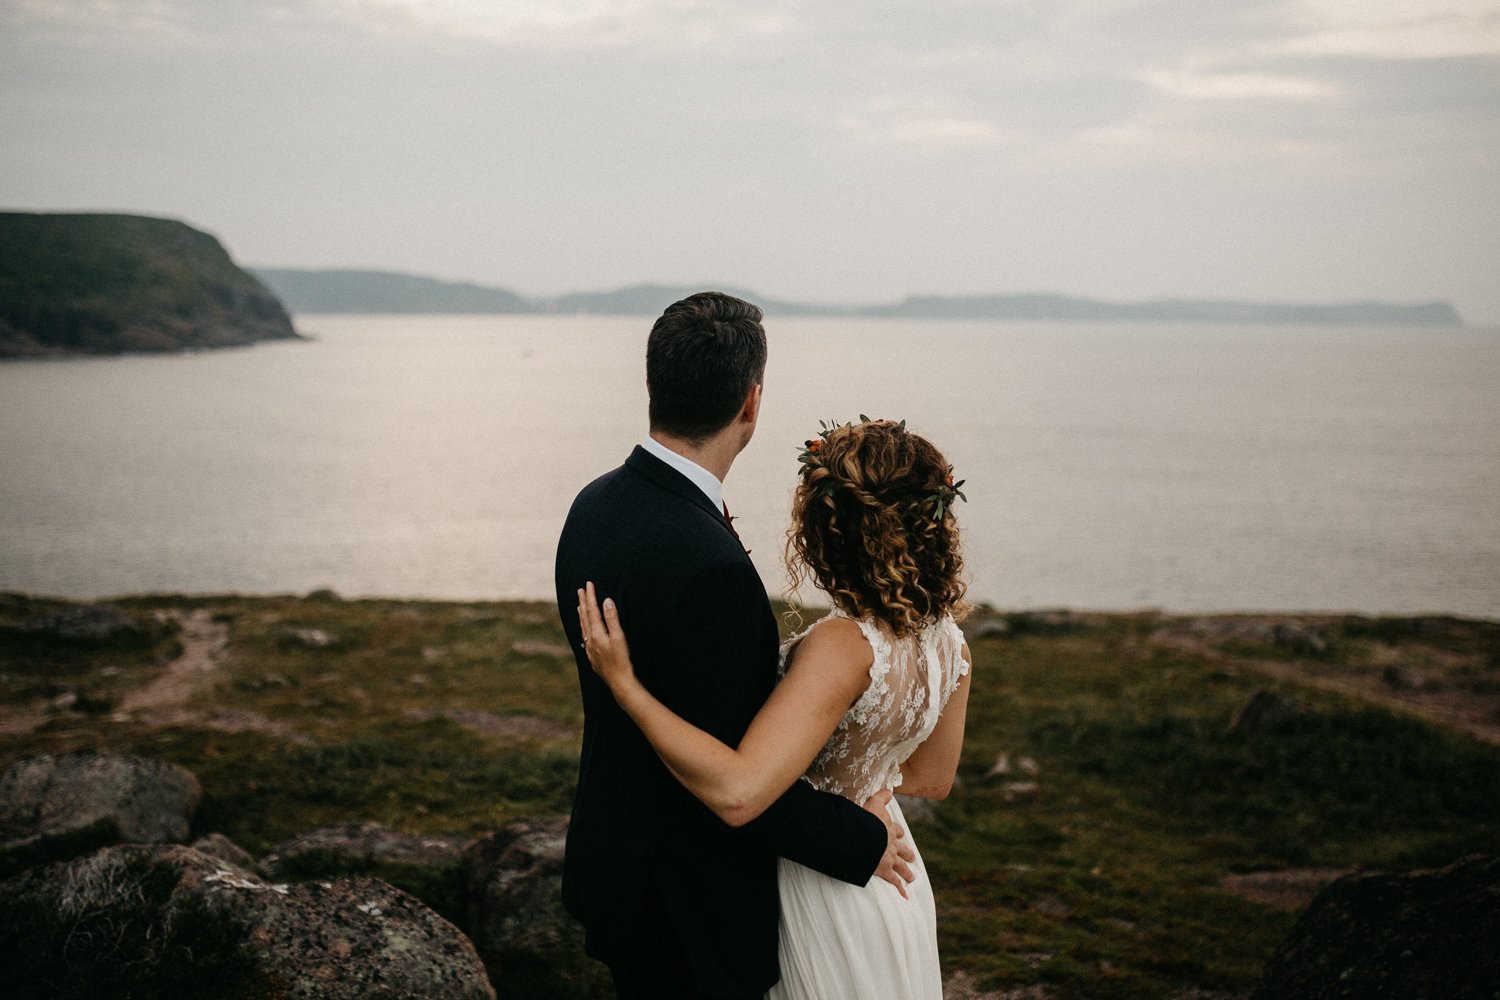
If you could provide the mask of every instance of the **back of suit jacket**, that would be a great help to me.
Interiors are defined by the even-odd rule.
[[[581,649],[575,591],[588,580],[618,604],[638,677],[668,708],[734,747],[774,687],[778,631],[762,582],[724,518],[694,483],[639,447],[624,465],[587,486],[573,503],[559,542],[555,581],[563,625],[575,650],[585,717],[578,785],[565,855],[563,902],[585,925],[588,954],[612,965],[627,961],[648,934],[680,943],[702,989],[733,995],[758,995],[777,981],[777,854],[847,882],[863,885],[872,876],[885,847],[884,825],[857,805],[798,782],[761,816],[740,829],[730,829],[675,781],[590,667]]]

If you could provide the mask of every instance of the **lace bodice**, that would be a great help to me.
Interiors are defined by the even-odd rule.
[[[842,720],[804,776],[815,787],[860,802],[884,788],[895,788],[900,782],[899,766],[933,732],[944,705],[970,667],[962,655],[963,635],[949,614],[918,633],[896,640],[885,626],[871,619],[857,619],[836,608],[828,617],[852,618],[874,650],[869,685]],[[817,623],[782,644],[778,674],[784,675],[799,643]]]

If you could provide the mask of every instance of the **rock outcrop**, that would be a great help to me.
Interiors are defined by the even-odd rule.
[[[459,867],[469,840],[461,837],[407,834],[374,822],[362,822],[318,827],[275,846],[262,861],[262,868],[268,876],[275,878],[296,874],[299,866],[314,863],[314,859],[334,859],[350,864],[381,863],[427,867]]]
[[[124,636],[134,637],[142,634],[143,630],[137,622],[118,608],[108,604],[82,604],[67,607],[49,614],[40,615],[12,624],[11,630],[23,636],[81,643],[96,643]]]
[[[193,849],[207,855],[227,862],[235,866],[249,870],[254,870],[256,866],[254,858],[250,853],[223,834],[215,832],[199,838],[188,845]]]
[[[298,338],[285,309],[263,283],[235,265],[215,237],[173,220],[124,215],[0,213],[0,357],[169,351],[243,345],[264,340]]]
[[[564,997],[579,995],[578,982],[600,973],[583,959],[582,935],[578,923],[565,912],[561,900],[561,875],[567,820],[563,819],[513,825],[478,840],[464,854],[465,895],[467,902],[466,926],[495,983],[503,983],[515,996]]]
[[[1442,869],[1392,874],[1360,874],[1338,879],[1321,892],[1268,963],[1252,1000],[1355,1000],[1361,998],[1442,998],[1446,1000],[1494,1000],[1500,989],[1500,857],[1473,856]]]
[[[147,649],[176,632],[176,625],[172,621],[141,612],[131,613],[111,603],[81,603],[29,598],[22,594],[0,594],[0,640],[29,653],[48,652],[65,655],[95,650],[130,651]]]
[[[0,885],[0,968],[7,969],[7,995],[17,998],[94,998],[105,983],[112,997],[317,998],[321,1000],[493,1000],[495,995],[473,946],[457,929],[409,895],[376,880],[357,879],[287,885],[270,883],[247,871],[185,846],[130,845],[108,848],[74,861],[35,868]]]
[[[1250,697],[1236,713],[1230,727],[1231,731],[1245,735],[1254,734],[1282,720],[1302,713],[1306,710],[1297,700],[1269,690],[1260,690]]]
[[[37,863],[73,857],[108,844],[182,841],[187,837],[191,820],[203,793],[196,776],[179,766],[123,754],[83,751],[57,756],[45,754],[17,761],[0,776],[0,877]]]
[[[376,823],[367,822],[330,825],[313,829],[276,845],[261,861],[258,869],[269,878],[284,880],[351,875],[367,875],[390,883],[418,897],[447,919],[461,922],[464,916],[463,883],[463,853],[473,840],[464,837],[408,834]]]

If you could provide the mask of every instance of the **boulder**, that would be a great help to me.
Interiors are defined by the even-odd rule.
[[[190,847],[202,853],[248,870],[254,870],[255,864],[253,856],[225,835],[215,832],[206,835],[193,842]]]
[[[372,822],[339,824],[317,828],[283,842],[272,849],[264,858],[261,867],[268,876],[274,878],[297,874],[298,868],[314,859],[339,859],[349,864],[382,863],[460,868],[465,847],[472,841],[463,837],[409,834]]]
[[[50,684],[45,688],[49,697],[47,708],[54,713],[81,713],[97,715],[112,711],[116,706],[116,702],[109,697],[94,694],[80,687],[69,687]]]
[[[1266,690],[1260,690],[1250,697],[1236,713],[1230,727],[1231,731],[1244,735],[1250,735],[1270,724],[1305,711],[1297,700]]]
[[[272,879],[301,879],[342,875],[367,875],[382,879],[416,896],[449,920],[463,920],[462,877],[463,852],[473,839],[464,837],[408,834],[376,823],[367,822],[331,825],[314,829],[276,845],[262,860],[259,870]]]
[[[1416,668],[1404,666],[1392,666],[1386,668],[1382,674],[1383,681],[1392,688],[1399,691],[1409,691],[1432,690],[1442,686],[1425,672]]]
[[[1270,622],[1230,616],[1232,617],[1210,617],[1193,619],[1187,626],[1188,631],[1210,642],[1236,641],[1258,643],[1274,643],[1274,627]]]
[[[283,630],[282,637],[285,644],[315,649],[324,649],[337,644],[339,640],[337,636],[323,629],[296,627],[288,627]]]
[[[1353,1000],[1357,998],[1427,998],[1449,1000],[1495,1000],[1500,990],[1500,856],[1472,856],[1438,870],[1388,874],[1357,874],[1336,880],[1318,895],[1266,966],[1252,1000]]]
[[[468,908],[466,926],[495,983],[503,983],[507,995],[556,998],[586,995],[579,986],[601,975],[602,969],[583,957],[581,928],[562,907],[561,878],[567,819],[516,824],[479,839],[466,851],[464,859],[465,896]]]
[[[122,635],[139,636],[144,632],[136,622],[117,607],[107,604],[81,604],[30,619],[23,623],[20,630],[34,636],[45,636],[80,643],[95,643],[116,638]]]
[[[1272,639],[1275,644],[1296,653],[1320,657],[1328,652],[1328,643],[1321,631],[1313,626],[1297,622],[1279,622],[1272,627]]]
[[[968,642],[972,643],[992,638],[1005,637],[1011,632],[1010,625],[1004,618],[991,617],[976,620],[972,619],[963,623],[962,629]]]
[[[184,840],[203,791],[195,775],[178,766],[124,754],[83,751],[57,756],[45,754],[17,761],[0,776],[0,877],[41,862],[77,856],[104,845],[123,842],[146,843]]]
[[[463,1000],[493,1000],[495,995],[472,944],[454,927],[407,894],[376,880],[359,879],[289,885],[269,883],[242,868],[182,846],[132,845],[107,848],[78,860],[36,868],[0,884],[0,967],[7,969],[7,987],[15,1000],[96,998],[103,983],[114,998],[183,997],[414,1000],[439,997]]]

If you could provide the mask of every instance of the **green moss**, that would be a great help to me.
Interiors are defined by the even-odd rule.
[[[412,832],[475,836],[522,819],[556,815],[570,808],[577,756],[573,747],[531,748],[478,737],[442,718],[422,724],[347,742],[313,746],[288,745],[262,734],[218,733],[182,727],[161,731],[142,731],[116,745],[117,749],[180,764],[195,771],[205,789],[194,823],[194,836],[217,831],[256,854],[313,827],[353,821],[372,821]]]

